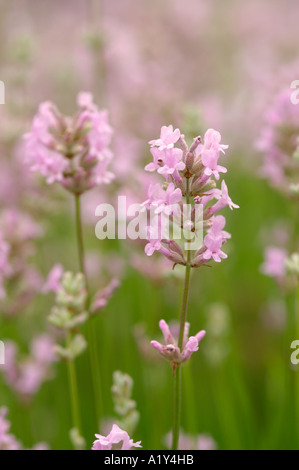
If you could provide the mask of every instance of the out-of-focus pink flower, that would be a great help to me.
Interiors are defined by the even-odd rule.
[[[211,436],[207,434],[190,435],[181,430],[179,437],[178,450],[215,450],[217,447],[215,440]],[[172,434],[168,433],[165,439],[166,446],[170,449],[171,444],[171,440]]]
[[[298,139],[299,119],[297,107],[291,101],[291,89],[285,89],[280,92],[276,98],[273,105],[266,113],[264,126],[261,131],[261,134],[257,143],[257,147],[262,153],[264,157],[263,165],[261,171],[262,175],[268,179],[273,186],[278,187],[285,192],[288,193],[290,189],[290,184],[294,183],[298,183],[299,173],[299,168],[298,159],[294,158],[295,153],[298,146]]]
[[[92,95],[88,93],[79,93],[77,101],[79,109],[74,118],[64,117],[52,103],[47,102],[40,105],[39,110],[33,121],[31,132],[25,135],[25,150],[26,160],[32,171],[38,171],[46,180],[50,184],[56,181],[60,182],[65,188],[76,194],[80,194],[93,187],[102,183],[109,183],[113,178],[113,174],[106,169],[111,160],[112,156],[109,146],[112,134],[112,130],[108,122],[107,111],[99,111],[92,99]]]
[[[107,436],[103,436],[95,433],[96,439],[93,444],[92,450],[130,450],[134,447],[141,447],[141,440],[135,443],[130,438],[127,432],[123,431],[118,425],[114,424],[111,431]]]
[[[8,413],[8,409],[4,407],[0,408],[0,450],[18,450],[22,449],[20,444],[17,440],[14,435],[10,434],[9,433],[9,432],[11,425],[9,421],[7,421],[6,417]]]
[[[91,311],[94,312],[98,311],[102,309],[106,306],[114,291],[119,287],[120,283],[118,279],[112,279],[111,281],[106,288],[102,289],[96,294],[91,307]]]
[[[267,275],[273,277],[279,281],[283,279],[286,273],[286,260],[288,255],[286,250],[283,248],[272,246],[266,248],[265,253],[265,260],[261,268],[262,272]]]
[[[8,410],[5,406],[0,409],[0,450],[22,450],[22,444],[18,441],[14,435],[9,433],[11,427],[11,423],[6,419],[8,412]],[[37,443],[31,450],[48,450],[49,448],[47,444],[43,443]]]
[[[18,351],[17,347],[13,341],[6,341],[5,356],[5,363],[2,367],[4,378],[7,384],[23,398],[28,399],[37,393],[44,381],[50,378],[51,366],[56,359],[54,348],[54,342],[50,336],[46,334],[43,334],[33,339],[31,344],[30,355],[27,356],[18,361],[17,357]]]
[[[59,289],[61,285],[60,282],[62,278],[64,271],[64,267],[60,264],[56,264],[51,270],[48,275],[48,277],[42,289],[42,293],[54,292],[54,293],[58,292]]]

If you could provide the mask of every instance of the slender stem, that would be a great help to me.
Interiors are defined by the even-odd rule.
[[[80,271],[84,274],[85,278],[85,282],[87,285],[87,280],[86,275],[84,257],[84,250],[83,233],[82,229],[81,212],[81,205],[80,196],[75,194],[76,221],[76,227],[77,245],[78,249],[79,263]]]
[[[100,420],[102,404],[101,381],[98,353],[94,328],[92,324],[92,318],[89,318],[87,326],[88,345],[89,355],[93,385],[93,389],[95,404],[95,413],[98,426]],[[85,255],[82,226],[81,205],[80,196],[75,194],[76,220],[76,229],[79,263],[80,271],[84,274],[87,293],[86,310],[89,311],[90,298],[90,294],[85,265]]]
[[[178,364],[174,373],[174,392],[173,435],[172,450],[176,450],[178,447],[180,426],[181,404],[181,368]],[[178,345],[179,349],[182,350],[183,344],[185,324],[186,323],[190,285],[190,279],[191,267],[190,263],[191,259],[191,250],[189,249],[187,253],[187,263],[185,271],[185,276],[183,296],[180,318],[180,325]],[[190,202],[189,185],[189,179],[186,180],[186,201],[188,205]]]
[[[80,411],[79,400],[77,380],[75,365],[73,360],[68,360],[68,370],[69,382],[71,401],[73,424],[80,434],[81,436],[82,434],[80,415]],[[67,347],[69,347],[71,340],[71,336],[69,332],[67,334]]]
[[[173,427],[173,435],[172,450],[177,450],[178,446],[179,438],[180,426],[181,404],[181,367],[177,367],[174,373],[174,404]]]
[[[190,278],[191,266],[187,265],[186,267],[185,274],[184,290],[183,294],[182,309],[181,307],[180,325],[179,336],[178,347],[182,350],[183,341],[184,335],[184,329],[186,321],[187,315],[187,311],[189,295],[190,282]]]

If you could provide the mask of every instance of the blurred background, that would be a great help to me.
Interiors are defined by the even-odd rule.
[[[179,127],[189,141],[210,127],[221,131],[223,143],[230,145],[225,158],[230,196],[241,208],[232,214],[226,209],[227,230],[233,235],[226,248],[228,259],[210,269],[193,270],[188,318],[191,324],[191,334],[206,328],[207,334],[198,352],[183,368],[183,395],[182,430],[192,440],[202,439],[201,446],[222,449],[294,449],[299,447],[299,423],[296,417],[296,376],[299,372],[290,362],[290,344],[295,338],[295,290],[292,282],[263,275],[264,251],[270,245],[280,246],[292,253],[299,246],[298,203],[262,176],[264,153],[258,150],[258,141],[277,96],[299,77],[298,38],[299,3],[288,5],[282,0],[265,1],[139,0],[50,0],[1,0],[0,5],[0,78],[5,84],[5,105],[0,105],[0,227],[13,247],[18,275],[6,284],[6,297],[0,302],[0,340],[15,342],[19,358],[28,356],[33,338],[50,331],[47,319],[54,299],[39,292],[53,264],[60,263],[67,269],[78,271],[75,249],[74,210],[71,198],[57,185],[47,185],[26,170],[22,151],[21,136],[29,130],[40,101],[52,100],[65,115],[75,113],[77,92],[90,90],[98,107],[108,109],[110,123],[114,130],[113,143],[115,180],[109,185],[90,192],[83,196],[84,234],[88,255],[88,270],[93,290],[103,287],[116,277],[121,284],[96,319],[98,357],[101,365],[101,406],[103,422],[115,416],[111,391],[113,371],[119,370],[130,375],[134,382],[132,395],[141,416],[133,440],[141,440],[145,449],[165,449],[172,421],[172,369],[148,347],[149,340],[159,338],[158,320],[172,321],[179,317],[183,281],[180,269],[172,271],[156,253],[150,260],[145,256],[142,245],[128,241],[96,240],[94,208],[101,202],[113,202],[118,194],[124,194],[138,202],[145,200],[145,183],[150,181],[142,169],[151,159],[148,141],[159,136],[161,126],[170,124]],[[8,408],[13,432],[27,448],[42,440],[52,449],[70,449],[71,417],[65,363],[54,363],[47,378],[30,397],[17,394],[0,371],[0,405]],[[84,433],[91,446],[95,432],[93,403],[90,399],[90,376],[87,353],[77,360]]]

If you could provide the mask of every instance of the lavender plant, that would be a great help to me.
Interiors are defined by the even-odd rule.
[[[57,347],[57,351],[60,356],[68,360],[74,422],[75,427],[80,435],[81,430],[79,401],[77,387],[76,371],[73,361],[77,355],[81,353],[87,344],[81,335],[72,336],[72,331],[87,320],[88,327],[88,346],[92,375],[97,424],[99,423],[100,413],[101,388],[100,369],[94,330],[91,320],[93,313],[104,305],[116,286],[115,283],[106,290],[96,294],[94,301],[92,300],[86,272],[81,209],[81,196],[87,191],[103,183],[110,183],[114,176],[108,169],[112,156],[109,146],[112,134],[112,130],[108,122],[107,111],[100,111],[93,102],[91,94],[87,93],[80,93],[77,100],[78,110],[74,117],[63,116],[52,102],[41,103],[38,113],[33,120],[31,132],[25,135],[25,147],[26,161],[32,171],[38,172],[50,184],[57,182],[64,188],[73,195],[75,206],[75,218],[78,256],[79,274],[64,273],[61,284],[59,283],[60,269],[56,267],[50,274],[46,291],[53,283],[57,290],[56,305],[50,314],[49,321],[57,327],[66,331],[67,344],[66,348]]]
[[[221,250],[224,244],[231,235],[224,230],[225,218],[217,213],[228,205],[231,209],[239,207],[229,197],[226,182],[222,180],[221,189],[216,187],[216,182],[220,180],[220,174],[228,172],[226,168],[218,164],[219,157],[229,146],[221,144],[221,134],[213,129],[207,129],[203,140],[197,136],[189,148],[179,129],[174,129],[172,125],[162,127],[160,138],[150,141],[153,162],[144,167],[148,172],[156,172],[164,178],[163,184],[149,185],[148,198],[142,205],[149,211],[151,216],[147,231],[148,242],[145,248],[146,255],[150,256],[157,251],[173,262],[174,266],[178,264],[185,266],[185,277],[178,339],[174,338],[166,322],[162,319],[159,325],[165,340],[165,346],[155,340],[150,343],[171,364],[174,377],[174,400],[172,450],[178,448],[180,428],[181,398],[181,365],[188,360],[198,348],[199,343],[205,335],[205,331],[201,331],[194,336],[189,336],[189,325],[187,318],[191,269],[206,266],[211,261],[220,262],[228,256]],[[178,238],[180,242],[170,237],[169,223],[172,228],[172,234],[181,234]],[[193,240],[197,238],[200,245],[195,250]],[[201,229],[205,235],[201,241]],[[201,205],[202,212],[195,210]]]

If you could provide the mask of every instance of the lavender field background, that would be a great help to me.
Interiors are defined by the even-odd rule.
[[[170,321],[179,317],[183,285],[181,267],[172,270],[156,252],[151,258],[144,255],[144,243],[128,240],[98,240],[95,235],[95,207],[102,202],[115,203],[117,195],[125,195],[135,203],[145,201],[148,176],[143,169],[151,160],[148,141],[157,138],[163,125],[177,126],[189,141],[209,128],[218,129],[229,148],[222,162],[230,170],[226,179],[232,199],[241,207],[236,211],[226,210],[226,228],[232,236],[224,250],[229,258],[211,267],[193,269],[188,317],[194,331],[207,330],[197,353],[182,367],[183,379],[182,430],[190,447],[226,449],[299,449],[299,370],[290,361],[292,341],[299,339],[296,295],[298,281],[294,269],[287,275],[280,263],[265,261],[266,249],[273,246],[286,251],[285,258],[299,249],[298,193],[289,191],[289,178],[293,184],[298,174],[298,161],[290,168],[279,162],[288,178],[281,178],[276,165],[264,161],[271,149],[258,145],[269,127],[269,110],[274,108],[281,119],[271,142],[292,159],[295,151],[293,135],[299,134],[299,107],[286,100],[280,107],[278,99],[299,76],[298,18],[299,4],[280,0],[225,1],[177,0],[64,0],[14,0],[4,1],[0,1],[0,79],[5,83],[5,104],[0,105],[0,235],[10,246],[16,275],[3,274],[4,294],[0,300],[0,340],[18,347],[19,368],[23,368],[22,357],[28,357],[33,339],[45,335],[57,339],[47,319],[54,302],[54,295],[41,293],[49,272],[57,262],[67,270],[78,271],[73,199],[58,183],[48,185],[44,179],[27,169],[24,156],[23,135],[29,132],[40,102],[53,101],[65,115],[75,114],[77,94],[82,91],[91,92],[99,108],[108,110],[110,124],[113,130],[111,170],[116,176],[108,185],[103,184],[83,194],[82,204],[88,275],[93,291],[107,286],[114,279],[120,284],[94,321],[101,382],[98,404],[102,428],[97,428],[87,350],[76,361],[83,432],[89,450],[96,433],[106,434],[107,422],[114,422],[115,413],[111,391],[113,371],[118,370],[130,375],[134,382],[132,395],[140,415],[133,439],[141,442],[144,449],[166,449],[172,424],[172,399],[173,379],[171,369],[148,344],[159,336],[159,319]],[[16,389],[16,377],[9,378],[0,364],[0,407],[7,407],[12,432],[27,449],[42,441],[51,449],[72,449],[69,433],[72,423],[67,371],[64,362],[53,360],[47,366],[47,373],[28,394]]]

